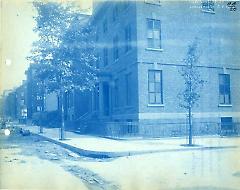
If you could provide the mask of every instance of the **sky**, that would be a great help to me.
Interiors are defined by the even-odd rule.
[[[37,33],[32,32],[35,24],[33,16],[36,16],[36,12],[32,6],[32,0],[0,0],[0,57],[0,95],[5,90],[9,90],[21,85],[22,81],[26,79],[25,72],[29,65],[28,61],[26,59],[30,52],[32,42],[38,39]],[[76,0],[79,6],[81,6],[84,10],[91,6],[91,0]],[[61,2],[65,2],[68,0],[58,0]]]

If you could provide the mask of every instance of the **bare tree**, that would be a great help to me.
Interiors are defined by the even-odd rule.
[[[181,92],[179,92],[178,96],[180,100],[180,107],[181,107],[185,108],[188,112],[188,120],[189,132],[188,136],[189,140],[188,145],[193,145],[192,141],[193,133],[193,125],[192,120],[193,118],[192,113],[192,109],[197,103],[200,97],[200,91],[205,81],[201,79],[200,73],[197,67],[197,65],[199,62],[198,43],[197,38],[192,44],[188,46],[188,49],[186,57],[184,60],[184,65],[179,71],[179,72],[183,78],[184,84],[184,86]]]

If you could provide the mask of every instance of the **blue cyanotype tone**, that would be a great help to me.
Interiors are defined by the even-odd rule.
[[[235,155],[232,149],[238,147],[240,131],[240,65],[239,61],[240,43],[240,3],[236,1],[168,1],[146,0],[139,1],[131,0],[114,1],[94,0],[91,15],[79,10],[74,3],[33,2],[33,7],[36,11],[34,32],[38,34],[38,39],[33,42],[31,51],[26,59],[31,63],[25,72],[26,79],[21,86],[4,92],[1,98],[1,108],[2,128],[20,126],[20,132],[24,137],[34,133],[81,156],[102,160],[115,159],[118,164],[125,163],[130,169],[129,179],[134,177],[132,162],[141,163],[151,169],[139,177],[139,181],[145,179],[148,172],[154,170],[155,165],[147,163],[147,159],[160,164],[165,170],[176,171],[163,165],[177,167],[174,182],[184,181],[182,186],[166,185],[162,180],[166,176],[162,175],[158,184],[155,180],[144,183],[119,182],[120,186],[109,183],[96,174],[89,173],[77,166],[78,172],[72,166],[64,167],[78,177],[86,173],[84,180],[94,175],[100,184],[89,186],[91,190],[96,187],[104,189],[147,189],[153,185],[153,189],[205,189],[203,184],[206,182],[206,189],[237,188],[240,168],[235,169],[226,167],[226,153],[221,149],[230,148],[229,155]],[[226,178],[225,174],[220,176],[221,171],[227,168],[232,172],[226,185],[218,179]],[[179,151],[179,158],[189,160],[190,164],[176,165]],[[151,153],[169,154],[169,162],[168,156],[154,157]],[[189,173],[195,177],[188,181],[183,179]],[[106,169],[100,168],[96,173],[103,176]],[[194,181],[200,176],[204,178],[193,187]],[[206,181],[212,175],[216,177],[212,183]],[[117,160],[121,157],[132,159],[130,163],[124,160]],[[144,173],[139,164],[135,171]],[[116,164],[111,169],[117,173]],[[223,169],[219,168],[219,163],[224,165]],[[166,177],[166,181],[172,179]]]

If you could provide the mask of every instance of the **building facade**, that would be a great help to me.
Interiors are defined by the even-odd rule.
[[[26,123],[27,119],[27,92],[26,81],[22,81],[22,84],[18,87],[12,90],[10,90],[4,91],[2,98],[2,109],[3,113],[2,117],[6,119],[17,120],[21,123]]]
[[[46,88],[46,84],[44,84],[44,81],[40,81],[37,76],[37,65],[32,63],[26,72],[27,79],[26,88],[27,86],[26,97],[28,117],[29,122],[31,122],[35,124],[40,125],[51,127],[57,127],[61,126],[61,97],[60,99],[58,91],[48,92]],[[88,112],[91,99],[89,93],[90,92],[81,92],[75,89],[76,90],[70,90],[65,92],[63,97],[64,97],[63,103],[64,107],[64,115],[65,125],[66,129],[71,130],[77,130],[79,122],[80,122],[79,118]]]
[[[35,64],[31,64],[26,72],[25,72],[27,80],[26,87],[27,85],[27,104],[28,120],[30,121],[32,120],[35,113],[43,112],[44,110],[44,92],[45,94],[44,86],[43,82],[36,79],[37,68]]]
[[[24,81],[23,80],[22,85],[15,89],[16,105],[15,103],[16,109],[16,117],[20,123],[26,123],[27,121],[28,112],[27,109],[27,90],[26,81]]]
[[[240,121],[240,86],[239,82],[240,70],[238,55],[240,51],[240,43],[239,24],[240,16],[239,11],[232,11],[227,2],[204,1],[189,1],[179,2],[146,0],[144,1],[102,1],[95,3],[94,10],[91,22],[96,28],[96,41],[99,59],[98,63],[100,80],[92,96],[91,121],[88,126],[102,129],[107,133],[135,133],[140,135],[159,136],[179,135],[187,133],[186,117],[188,112],[180,106],[178,95],[185,85],[179,70],[183,67],[189,45],[197,38],[200,57],[197,67],[205,83],[200,92],[200,99],[193,109],[194,134],[216,134],[223,126],[231,127]]]
[[[2,117],[5,119],[17,119],[17,109],[16,105],[17,107],[16,96],[16,92],[13,90],[6,90],[3,92],[2,99]]]

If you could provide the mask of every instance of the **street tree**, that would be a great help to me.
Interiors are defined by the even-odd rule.
[[[64,102],[63,104],[64,95],[67,91],[75,89],[83,90],[91,90],[97,81],[97,70],[95,66],[95,62],[97,59],[95,56],[95,50],[94,43],[92,42],[94,31],[86,21],[86,15],[84,15],[72,4],[49,3],[39,2],[34,2],[33,4],[37,11],[37,16],[35,17],[36,25],[34,31],[38,33],[39,39],[33,43],[32,51],[29,59],[32,63],[36,63],[38,66],[38,74],[37,76],[40,81],[44,81],[45,87],[48,92],[56,91],[60,97],[61,109],[61,118],[62,122],[60,133],[60,139],[64,139],[65,122],[64,121]]]
[[[179,92],[178,97],[180,101],[179,105],[188,111],[188,116],[187,114],[188,120],[188,125],[189,129],[188,134],[188,145],[193,145],[192,141],[193,135],[193,124],[192,120],[193,120],[192,110],[194,106],[196,106],[199,100],[200,96],[200,91],[203,86],[205,81],[202,79],[199,71],[197,67],[197,66],[199,62],[199,58],[198,43],[199,45],[197,38],[193,43],[188,46],[188,50],[186,56],[184,60],[184,64],[179,71],[179,72],[183,78],[184,84],[184,85],[183,89]]]

